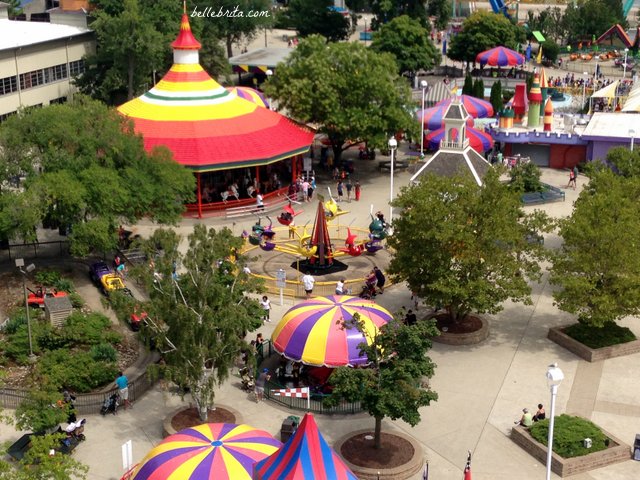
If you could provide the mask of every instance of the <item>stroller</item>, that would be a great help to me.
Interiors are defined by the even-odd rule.
[[[109,413],[116,415],[119,404],[120,396],[118,392],[114,392],[113,394],[108,397],[106,397],[99,413],[104,416]]]
[[[369,300],[375,298],[377,293],[376,291],[376,287],[375,283],[370,283],[368,282],[364,285],[363,285],[361,293],[359,295],[360,298],[367,299]]]
[[[255,385],[254,380],[249,369],[247,367],[243,367],[239,372],[241,377],[241,386],[242,390],[250,392],[254,390]]]
[[[81,419],[76,422],[71,422],[64,430],[68,437],[77,440],[78,442],[86,440],[84,433],[84,427],[86,423],[86,419]]]

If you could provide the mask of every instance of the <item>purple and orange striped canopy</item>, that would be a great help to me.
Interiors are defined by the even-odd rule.
[[[256,478],[260,480],[357,480],[357,478],[338,455],[328,444],[319,431],[313,415],[306,413],[299,427],[294,434],[280,449],[269,457],[258,462],[255,467]]]
[[[372,301],[346,295],[333,295],[325,297],[315,297],[302,302],[287,311],[276,327],[271,337],[274,348],[286,357],[294,361],[299,361],[308,365],[334,367],[362,365],[368,363],[366,356],[361,355],[359,345],[366,342],[370,344],[379,329],[393,318],[390,312]],[[354,326],[341,324],[351,321],[356,311],[364,323],[364,334]]]
[[[173,478],[183,480],[251,480],[255,463],[266,458],[278,450],[282,443],[275,439],[267,432],[245,425],[215,423],[201,425],[183,430],[166,438],[148,454],[134,470],[131,480],[161,480]]]
[[[269,109],[269,104],[262,92],[252,88],[248,87],[238,86],[233,87],[225,87],[229,92],[234,93],[239,97],[266,108]]]
[[[482,65],[496,66],[500,67],[522,65],[525,61],[525,57],[519,53],[503,46],[499,46],[479,53],[476,57],[476,61]]]

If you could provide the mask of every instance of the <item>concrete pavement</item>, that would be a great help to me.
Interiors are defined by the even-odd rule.
[[[549,394],[545,376],[547,364],[557,361],[567,377],[559,389],[556,413],[579,413],[591,419],[624,441],[631,443],[636,433],[640,432],[640,391],[636,371],[640,354],[605,361],[600,364],[590,365],[546,339],[547,328],[568,323],[574,320],[554,306],[546,273],[541,282],[533,286],[533,306],[507,303],[503,312],[490,318],[491,336],[479,345],[460,347],[435,344],[430,354],[438,366],[431,386],[439,393],[439,400],[421,411],[423,421],[413,429],[403,422],[384,421],[383,428],[387,430],[401,430],[417,439],[423,445],[430,464],[430,479],[460,479],[468,449],[473,453],[472,471],[475,479],[510,479],[531,480],[543,478],[546,468],[510,441],[509,432],[523,407],[534,408],[537,403],[549,404]],[[89,416],[86,430],[87,440],[74,453],[75,458],[90,466],[89,478],[93,480],[119,479],[122,472],[120,445],[131,438],[133,442],[134,463],[140,461],[147,452],[162,439],[162,419],[174,409],[189,402],[157,386],[127,411],[121,410],[117,416]],[[297,413],[268,402],[257,405],[239,388],[239,378],[234,376],[217,390],[216,397],[218,404],[231,406],[241,412],[243,422],[278,435],[283,418]],[[352,213],[345,215],[345,222],[357,216],[359,225],[368,214],[371,201],[376,209],[385,209],[389,183],[389,174],[378,174],[373,167],[374,162],[356,161],[357,175],[363,185],[363,201],[345,205]],[[331,444],[349,431],[373,427],[373,421],[366,413],[352,416],[316,416],[322,432]],[[626,480],[640,477],[640,463],[629,461],[575,477],[580,480]],[[404,284],[390,287],[377,301],[392,311],[410,305],[410,295]],[[566,190],[567,201],[538,207],[557,217],[567,216],[579,191]],[[273,298],[272,321],[259,329],[267,338],[272,333],[277,321],[290,305],[280,306],[277,298]],[[567,185],[568,172],[544,169],[543,180],[557,186]],[[3,425],[0,440],[16,440],[20,434]],[[410,173],[396,173],[397,189],[407,184]],[[184,220],[178,229],[184,234],[189,233],[195,220]],[[312,220],[316,208],[306,206],[301,221]],[[249,218],[237,222],[235,231],[250,227],[254,220]],[[625,319],[623,323],[640,335],[640,330],[633,319]],[[547,245],[554,247],[560,243],[554,234],[546,237]],[[222,219],[207,219],[202,222],[212,226],[223,226]],[[138,232],[149,233],[153,225],[138,225]],[[320,173],[320,189],[330,185]],[[579,177],[579,187],[585,178]]]

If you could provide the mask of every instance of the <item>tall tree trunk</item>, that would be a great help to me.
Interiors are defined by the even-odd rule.
[[[128,100],[132,100],[134,96],[134,77],[135,65],[133,56],[130,56],[128,63],[128,92],[127,94]]]
[[[377,449],[381,449],[381,429],[382,417],[375,417],[375,422],[374,443],[374,448]]]

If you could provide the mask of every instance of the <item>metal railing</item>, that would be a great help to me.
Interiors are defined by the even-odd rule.
[[[311,394],[311,398],[308,405],[307,399],[281,396],[276,396],[272,394],[272,390],[278,390],[286,387],[276,382],[270,381],[265,385],[264,395],[267,399],[294,410],[299,410],[308,411],[321,414],[354,414],[362,411],[362,407],[360,402],[348,402],[343,400],[337,405],[333,407],[328,407],[324,404],[323,399],[330,396],[330,394]]]
[[[45,258],[69,255],[69,242],[66,240],[61,240],[57,241],[52,241],[16,244],[11,244],[0,250],[0,263],[9,263],[18,258],[30,259],[35,258]]]

